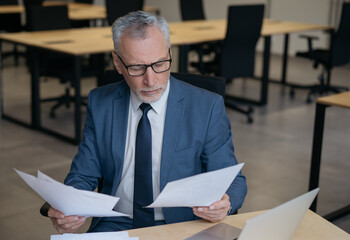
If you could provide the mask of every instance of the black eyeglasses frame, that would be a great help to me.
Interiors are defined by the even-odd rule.
[[[129,76],[135,77],[142,76],[146,73],[148,67],[151,67],[154,72],[157,73],[162,73],[168,71],[171,67],[172,59],[170,49],[169,47],[169,54],[170,58],[166,60],[162,60],[152,63],[148,65],[146,64],[142,64],[126,65],[120,56],[115,51],[115,53],[118,57],[124,66],[127,70]],[[142,74],[134,75],[130,74],[129,72],[129,68],[132,67],[136,67],[134,66],[141,67],[145,67],[145,69],[143,73]],[[161,71],[156,71],[153,66],[156,64],[161,63],[163,62],[169,62],[169,68],[165,70]]]

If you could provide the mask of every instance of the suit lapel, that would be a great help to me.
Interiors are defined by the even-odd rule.
[[[113,157],[116,169],[116,171],[112,189],[112,194],[114,194],[120,181],[122,173],[124,161],[125,146],[128,120],[129,102],[130,93],[128,88],[125,82],[121,84],[124,84],[119,89],[117,96],[113,102],[113,109],[112,132],[112,146]]]
[[[161,164],[160,177],[160,191],[162,191],[168,181],[168,177],[173,163],[173,159],[177,143],[178,135],[183,117],[185,109],[183,101],[183,97],[176,81],[173,77],[171,77],[170,84],[170,90],[168,98],[167,107],[166,117],[165,121],[163,141],[162,150]]]

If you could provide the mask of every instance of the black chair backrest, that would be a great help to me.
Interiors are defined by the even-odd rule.
[[[127,14],[128,13],[134,11],[142,10],[144,2],[144,0],[127,0],[123,1],[113,0],[106,0],[107,19],[109,25],[112,25],[116,19]]]
[[[221,65],[220,71],[221,75],[228,79],[231,79],[237,77],[251,77],[254,75],[255,57],[255,53],[256,45],[261,33],[261,29],[264,15],[264,7],[263,3],[258,5],[240,5],[230,6],[228,10],[228,21],[226,35],[222,48],[222,52],[220,61]]]
[[[103,86],[108,84],[122,81],[124,79],[123,75],[119,74],[117,70],[105,70],[104,74],[102,79],[99,78],[97,83],[98,87]]]
[[[202,0],[180,0],[180,6],[181,16],[183,21],[192,20],[201,20],[205,19],[204,9],[203,8],[203,4]]]
[[[0,3],[0,5],[18,5],[18,0],[1,0]]]
[[[13,32],[18,32],[22,30],[21,18],[21,14],[19,13],[7,13],[5,14],[0,14],[0,31]],[[18,0],[0,0],[0,5],[18,5]]]
[[[330,47],[332,55],[331,58],[331,65],[336,66],[343,65],[349,62],[350,62],[350,2],[344,2],[343,4],[340,22],[339,21],[339,26],[336,33],[332,36],[331,43],[331,47]]]
[[[38,5],[42,5],[42,4],[44,0],[23,0],[23,3],[25,7],[29,6]]]
[[[223,77],[211,76],[206,76],[194,74],[184,73],[173,73],[172,71],[171,75],[176,78],[190,84],[207,90],[218,94],[222,96],[223,98],[225,95],[225,80]],[[103,79],[99,79],[98,82],[98,86],[103,86],[110,83],[118,82],[124,79],[123,75],[119,74],[116,70],[105,70]]]
[[[59,29],[66,29],[70,28],[70,21],[68,15],[68,9],[67,5],[58,5],[56,6],[29,6],[27,14],[27,30],[30,31],[56,30]]]
[[[202,88],[220,95],[225,98],[225,86],[226,80],[222,77],[215,76],[201,75],[185,73],[171,73],[172,76],[178,79],[188,83],[197,87]]]

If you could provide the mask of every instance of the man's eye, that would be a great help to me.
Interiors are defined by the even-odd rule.
[[[164,64],[164,62],[159,62],[157,63],[156,63],[152,66],[157,67],[162,67]]]
[[[140,71],[144,70],[144,66],[133,66],[128,68],[131,70],[136,71]]]

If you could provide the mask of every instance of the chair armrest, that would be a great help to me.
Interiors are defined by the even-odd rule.
[[[309,39],[316,40],[320,39],[316,36],[313,36],[301,34],[302,35],[299,35],[300,38],[304,38]]]
[[[40,209],[40,214],[43,216],[48,217],[48,210],[50,209],[51,205],[48,203],[46,201]]]
[[[313,44],[313,40],[318,40],[319,38],[315,36],[305,35],[299,35],[300,38],[305,38],[307,41],[308,48],[308,52],[306,53],[310,59],[311,58],[314,59],[314,53]],[[304,53],[300,55],[304,55],[303,54],[305,55],[306,54]]]

